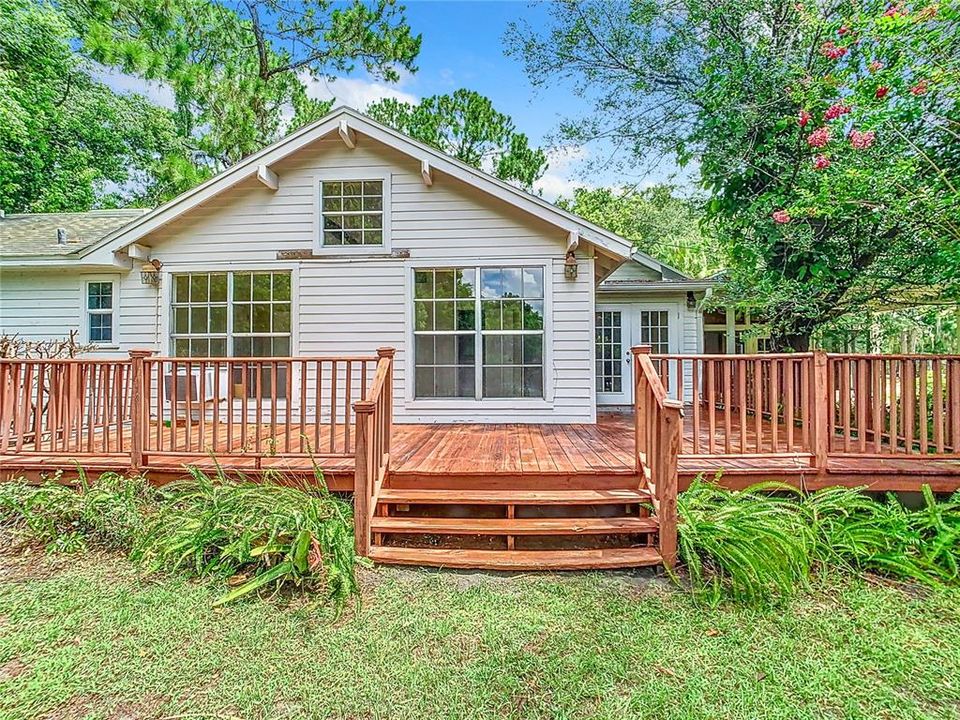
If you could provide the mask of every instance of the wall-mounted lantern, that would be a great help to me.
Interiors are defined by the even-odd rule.
[[[693,290],[686,293],[686,305],[689,310],[693,310],[696,309],[697,303]]]
[[[576,280],[578,275],[578,267],[574,251],[570,250],[566,254],[564,266],[564,275],[567,280]]]
[[[148,285],[154,287],[159,287],[160,283],[160,270],[163,264],[158,259],[154,259],[142,265],[140,274],[141,284]]]

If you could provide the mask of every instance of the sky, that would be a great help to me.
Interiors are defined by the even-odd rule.
[[[592,156],[603,157],[604,147],[559,145],[549,142],[563,118],[583,114],[590,109],[566,87],[556,86],[546,89],[534,89],[528,80],[521,62],[505,55],[503,37],[511,21],[525,20],[535,27],[546,27],[550,11],[545,4],[511,0],[400,0],[406,7],[406,17],[413,31],[423,36],[416,72],[403,74],[399,83],[389,84],[369,78],[361,72],[332,81],[311,81],[310,94],[319,98],[335,98],[337,104],[347,104],[362,111],[366,105],[383,97],[393,97],[410,102],[435,94],[449,93],[461,87],[474,90],[490,98],[496,109],[512,117],[518,130],[527,134],[535,146],[548,147],[549,168],[533,189],[551,201],[571,195],[575,186],[591,187],[622,184],[622,175],[586,169],[583,161]],[[172,98],[168,90],[158,85],[145,87],[143,80],[104,72],[104,80],[117,89],[146,93],[157,102],[170,105]],[[636,182],[641,186],[668,179],[677,169],[668,163]]]

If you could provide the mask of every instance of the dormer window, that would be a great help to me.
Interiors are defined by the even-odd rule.
[[[341,249],[364,248],[385,248],[388,244],[389,179],[384,177],[350,179],[322,179],[319,184],[319,202],[321,218],[320,247]]]

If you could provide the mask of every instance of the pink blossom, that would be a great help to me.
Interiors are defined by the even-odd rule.
[[[875,96],[878,99],[883,99],[889,92],[889,88],[885,86],[881,86],[876,89]]]
[[[772,217],[775,222],[779,224],[785,224],[791,222],[791,217],[786,210],[781,209],[773,212]]]
[[[819,170],[825,169],[831,166],[831,162],[827,156],[823,154],[818,154],[815,158],[813,164],[814,169]]]
[[[827,121],[835,119],[851,112],[851,107],[842,103],[835,103],[829,107],[825,113],[824,117]]]
[[[928,82],[925,80],[921,80],[915,85],[910,89],[911,94],[918,97],[924,95],[928,90]]]
[[[801,110],[798,120],[798,125],[802,128],[806,126],[812,117],[810,113],[805,110]]]
[[[820,49],[821,54],[832,60],[838,60],[847,52],[847,48],[842,46],[838,46],[831,41],[823,43]]]
[[[883,13],[884,16],[889,17],[895,18],[907,14],[907,11],[901,2],[891,6]]]
[[[808,145],[812,147],[823,147],[828,143],[830,138],[829,133],[829,129],[826,127],[821,127],[811,133],[807,139]]]
[[[875,131],[863,131],[853,130],[850,135],[850,141],[853,148],[859,150],[864,150],[870,148],[873,144],[875,140]]]
[[[848,27],[844,26],[842,26],[838,29],[838,33],[841,37],[845,35],[850,31]]]
[[[877,60],[875,60],[870,63],[868,67],[871,72],[876,72],[880,70],[884,67],[883,63]]]

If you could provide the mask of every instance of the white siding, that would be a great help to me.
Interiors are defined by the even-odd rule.
[[[294,346],[298,355],[373,353],[378,346],[397,347],[395,406],[398,421],[474,421],[591,422],[596,418],[593,397],[593,260],[581,248],[578,280],[567,281],[563,273],[566,233],[436,171],[432,188],[422,184],[419,161],[362,137],[356,149],[350,151],[337,139],[323,140],[273,168],[280,176],[280,188],[274,193],[251,179],[141,240],[163,264],[164,284],[157,313],[157,298],[151,288],[140,285],[137,270],[124,283],[125,301],[120,336],[123,347],[151,344],[160,352],[169,353],[166,331],[171,273],[212,269],[291,268],[297,293]],[[464,265],[500,262],[542,264],[553,281],[548,289],[546,399],[490,401],[438,400],[412,401],[409,327],[410,279],[414,267]],[[409,258],[365,256],[283,261],[276,259],[280,250],[310,251],[314,246],[316,179],[326,171],[348,168],[359,177],[392,174],[392,251],[409,251]]]

